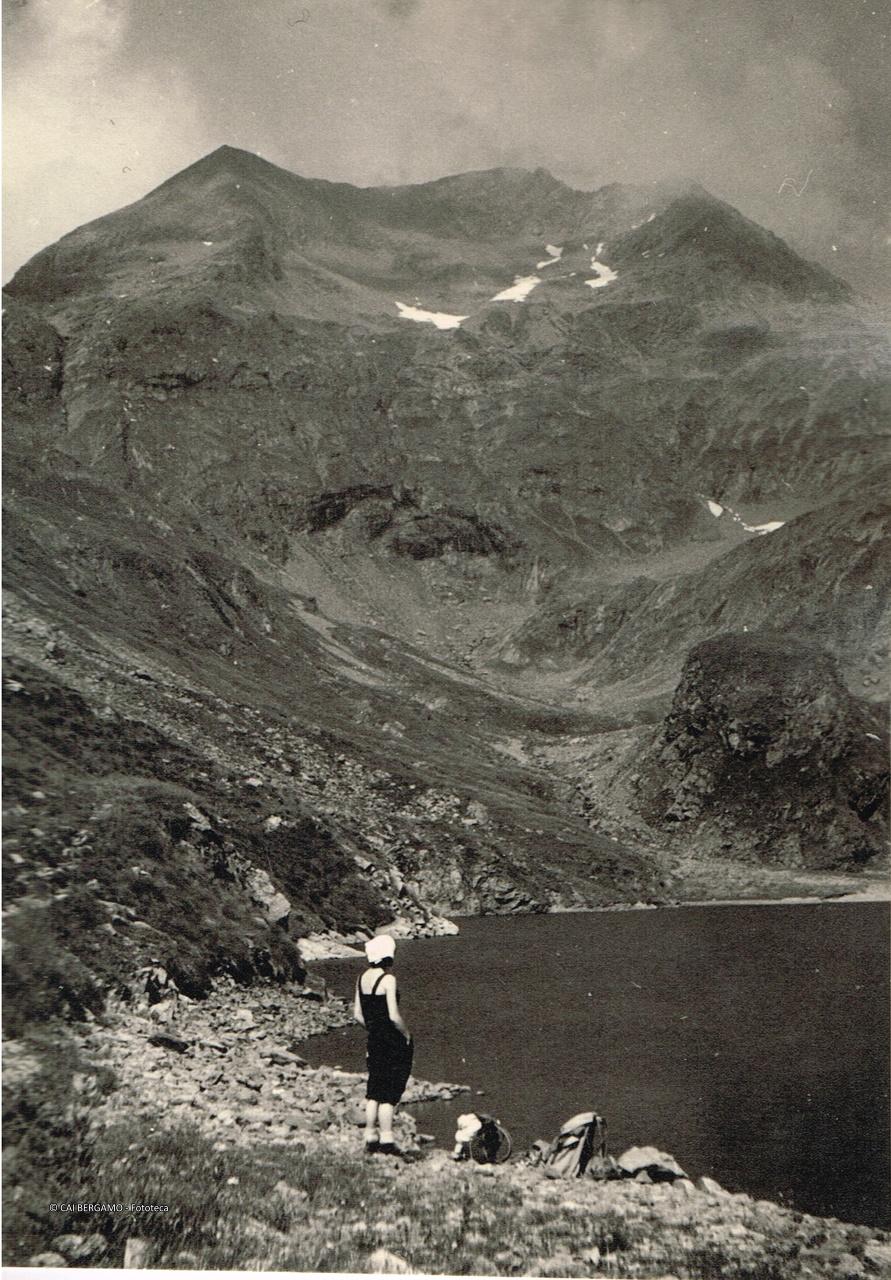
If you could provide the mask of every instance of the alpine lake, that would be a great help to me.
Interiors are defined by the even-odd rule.
[[[458,937],[398,942],[396,968],[402,1012],[416,1040],[414,1074],[428,1080],[462,1082],[471,1088],[455,1100],[414,1106],[419,1129],[450,1148],[458,1113],[476,1110],[497,1116],[512,1134],[515,1155],[539,1138],[551,1137],[575,1113],[594,1109],[607,1119],[610,1153],[649,1144],[673,1155],[691,1176],[709,1175],[727,1188],[824,1216],[877,1227],[891,1227],[891,1165],[889,1159],[889,934],[891,907],[887,902],[825,902],[797,904],[743,904],[460,919]],[[313,1038],[301,1050],[312,1064],[364,1070],[364,1033],[358,1025]],[[314,963],[334,993],[350,998],[363,961],[345,960]]]

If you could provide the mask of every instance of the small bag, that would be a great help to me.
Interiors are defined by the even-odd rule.
[[[594,1154],[590,1160],[584,1175],[596,1181],[607,1181],[624,1179],[627,1175],[612,1156]]]
[[[532,1166],[539,1166],[543,1164],[551,1148],[551,1144],[541,1139],[537,1139],[532,1145],[525,1157],[525,1161]]]

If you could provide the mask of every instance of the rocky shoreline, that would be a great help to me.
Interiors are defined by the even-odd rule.
[[[816,885],[812,877],[805,879],[800,894],[788,892],[788,880],[792,873],[787,873],[784,891],[775,896],[678,898],[611,903],[597,906],[575,905],[571,907],[552,906],[547,914],[597,914],[635,911],[668,910],[695,907],[715,907],[817,905],[833,903],[891,902],[891,883],[886,879],[861,879],[857,882],[851,877],[826,877],[827,884]],[[301,956],[309,964],[325,960],[358,959],[363,956],[364,934],[345,934],[330,930],[299,938]],[[416,927],[406,921],[401,928],[386,927],[395,937],[416,938],[455,936],[460,932],[460,925],[454,920],[434,916],[430,927]]]
[[[552,1182],[518,1158],[502,1166],[454,1165],[444,1152],[430,1148],[407,1113],[398,1114],[398,1136],[406,1161],[362,1156],[363,1075],[335,1068],[306,1066],[299,1049],[308,1037],[350,1022],[350,1009],[311,978],[306,986],[240,988],[220,985],[206,1001],[192,1002],[173,992],[148,1007],[118,1006],[76,1038],[81,1059],[96,1073],[110,1068],[117,1084],[90,1112],[89,1128],[99,1149],[116,1142],[124,1154],[113,1161],[106,1186],[46,1187],[47,1197],[119,1196],[114,1181],[141,1150],[152,1152],[155,1177],[169,1143],[184,1142],[196,1164],[191,1183],[202,1205],[232,1196],[254,1178],[262,1180],[265,1211],[234,1204],[229,1218],[215,1217],[216,1243],[198,1249],[187,1225],[164,1234],[142,1221],[103,1233],[100,1221],[67,1224],[26,1260],[33,1266],[126,1265],[203,1269],[229,1263],[245,1270],[297,1269],[512,1275],[713,1278],[760,1280],[811,1277],[845,1280],[891,1275],[891,1237],[871,1229],[807,1215],[741,1194],[730,1194],[708,1179]],[[406,1101],[454,1098],[465,1086],[412,1080]],[[7,1057],[20,1088],[39,1067],[24,1044]]]
[[[268,987],[246,992],[222,985],[204,1002],[190,1002],[177,995],[141,1011],[119,1011],[112,1027],[93,1032],[94,1053],[125,1084],[107,1105],[102,1122],[110,1122],[121,1104],[129,1114],[158,1115],[159,1092],[163,1090],[165,1120],[197,1122],[208,1135],[244,1145],[260,1135],[274,1143],[288,1141],[293,1134],[354,1127],[363,1116],[364,1076],[337,1068],[310,1068],[299,1052],[306,1039],[352,1022],[352,1013],[344,1001],[328,996],[323,983],[310,981],[303,987],[278,988]],[[432,1084],[412,1079],[406,1094],[406,1102],[448,1100],[464,1090],[464,1086],[448,1083]],[[406,1140],[414,1142],[413,1126],[405,1116]]]

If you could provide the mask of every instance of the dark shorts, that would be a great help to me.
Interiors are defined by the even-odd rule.
[[[368,1078],[366,1098],[380,1103],[397,1104],[400,1100],[412,1070],[414,1044],[397,1035],[382,1037],[369,1037],[367,1054]]]

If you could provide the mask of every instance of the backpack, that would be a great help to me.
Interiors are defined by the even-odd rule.
[[[454,1155],[456,1159],[472,1159],[477,1163],[487,1164],[491,1163],[496,1164],[507,1160],[511,1154],[512,1141],[508,1132],[495,1117],[479,1113],[472,1113],[458,1118],[459,1126],[455,1136],[457,1144],[463,1145],[463,1152],[459,1155]]]
[[[563,1125],[554,1141],[542,1150],[539,1162],[546,1177],[557,1179],[568,1179],[583,1176],[593,1156],[605,1157],[606,1151],[606,1121],[594,1111],[575,1115]]]
[[[477,1163],[500,1163],[509,1157],[511,1149],[511,1137],[495,1117],[477,1113],[481,1124],[481,1129],[470,1141],[470,1154]]]

